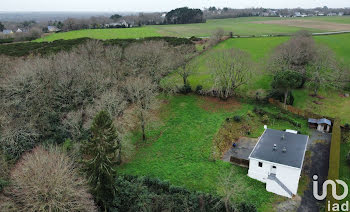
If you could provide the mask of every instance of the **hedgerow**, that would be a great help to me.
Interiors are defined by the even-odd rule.
[[[94,40],[89,38],[78,38],[80,39],[62,40],[58,40],[51,42],[35,42],[19,43],[15,43],[4,45],[0,45],[0,55],[14,56],[16,57],[27,56],[31,54],[38,55],[38,54],[42,55],[46,55],[59,52],[60,51],[68,51],[84,43],[88,40]],[[140,43],[146,41],[166,41],[170,45],[174,46],[194,44],[190,40],[186,38],[166,37],[148,37],[150,38],[138,39],[115,39],[100,41],[105,45],[116,45],[124,48],[133,43],[139,42]]]
[[[243,211],[247,212],[256,211],[255,206],[246,203],[242,203],[237,205],[228,205],[229,209],[227,210],[224,203],[219,196],[193,191],[188,190],[182,187],[170,185],[169,182],[160,180],[155,178],[131,176],[127,175],[125,176],[119,176],[116,180],[116,194],[114,202],[114,206],[109,210],[114,211],[142,211],[147,210],[152,211]]]

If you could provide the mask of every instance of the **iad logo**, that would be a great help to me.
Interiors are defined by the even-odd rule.
[[[313,179],[314,179],[313,184],[313,193],[314,197],[318,200],[323,200],[326,198],[327,194],[327,189],[328,185],[331,185],[331,189],[333,198],[336,200],[343,200],[348,194],[348,187],[346,183],[344,181],[340,180],[335,180],[336,184],[333,180],[327,180],[323,183],[322,188],[322,193],[323,194],[319,195],[318,186],[318,176],[314,174]],[[332,206],[329,200],[328,202],[328,211],[349,211],[349,202],[347,201],[341,205],[338,203],[333,203]],[[336,183],[338,183],[339,184],[343,187],[344,191],[345,192],[341,195],[337,195],[336,190],[337,187]]]

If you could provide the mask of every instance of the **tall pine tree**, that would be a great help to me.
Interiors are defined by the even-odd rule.
[[[120,164],[120,160],[121,146],[116,129],[110,116],[106,111],[101,111],[96,116],[93,121],[91,128],[91,136],[89,140],[83,144],[82,148],[83,158],[83,168],[86,173],[97,203],[103,210],[107,211],[113,200],[115,194],[114,181],[116,175],[116,171],[113,167],[116,165]]]

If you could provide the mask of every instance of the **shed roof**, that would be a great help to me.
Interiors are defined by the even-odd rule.
[[[324,124],[331,125],[332,124],[330,120],[326,119],[327,118],[317,119],[309,118],[308,121],[310,123],[320,124]]]
[[[297,168],[302,168],[306,147],[308,140],[308,135],[303,135],[297,134],[271,129],[266,129],[250,155],[249,158],[253,158],[268,161],[274,163],[280,164]],[[274,145],[276,145],[276,149],[274,151]]]

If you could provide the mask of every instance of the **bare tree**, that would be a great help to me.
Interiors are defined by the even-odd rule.
[[[213,79],[213,92],[221,98],[225,100],[233,95],[237,88],[247,83],[250,78],[254,65],[250,57],[246,52],[236,49],[229,49],[227,50],[217,50],[213,52],[210,56],[208,60],[208,65],[211,70]]]
[[[338,82],[337,81],[338,76],[341,75],[342,70],[338,68],[336,58],[334,52],[327,47],[322,45],[318,45],[316,49],[316,54],[311,63],[307,67],[307,72],[308,76],[307,85],[313,90],[315,97],[317,94],[320,88],[326,88],[337,87]]]
[[[138,77],[131,77],[127,79],[126,83],[126,87],[128,92],[128,96],[135,105],[136,106],[139,117],[141,127],[142,131],[142,138],[144,142],[146,139],[146,135],[145,130],[147,122],[147,113],[151,108],[156,95],[157,95],[157,88],[155,84],[147,77],[144,77],[140,76]]]
[[[225,33],[225,31],[221,28],[217,28],[213,33],[210,38],[209,43],[210,46],[214,46],[220,42],[223,37]]]
[[[235,211],[235,207],[234,203],[238,199],[236,198],[242,194],[246,188],[243,179],[236,176],[237,173],[233,170],[232,170],[227,174],[223,175],[219,180],[218,190],[220,195],[222,196],[222,201],[223,201],[225,205],[226,211],[227,212]]]
[[[11,177],[12,183],[8,192],[18,207],[18,211],[92,211],[97,211],[92,197],[88,192],[88,188],[86,180],[79,176],[77,168],[70,159],[70,158],[54,148],[47,151],[41,147],[37,147],[34,151],[23,156],[23,157],[11,173]]]
[[[130,66],[133,72],[134,77],[140,74],[149,76],[153,82],[159,83],[162,78],[170,73],[176,65],[177,61],[174,57],[174,51],[166,42],[162,41],[149,41],[142,43],[136,43],[131,45],[125,49],[124,56],[127,62]]]
[[[268,69],[272,71],[272,73],[276,73],[282,71],[288,70],[292,70],[300,73],[303,77],[303,81],[301,87],[304,85],[307,79],[306,72],[306,68],[314,59],[316,55],[316,45],[310,33],[306,31],[300,31],[295,34],[290,40],[278,46],[274,51],[272,55],[268,64]]]

